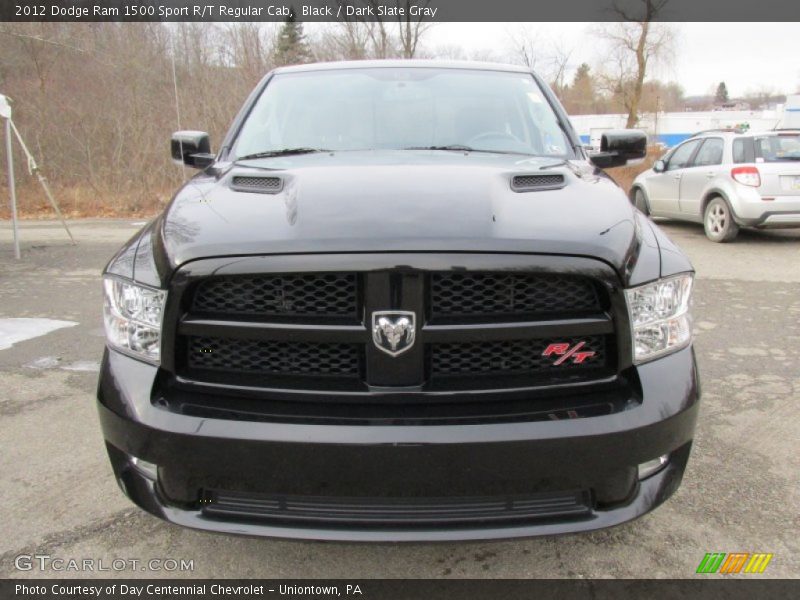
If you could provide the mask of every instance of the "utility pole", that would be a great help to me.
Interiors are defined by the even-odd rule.
[[[654,133],[656,145],[660,143],[658,129],[658,121],[660,109],[660,95],[657,95],[656,100],[655,110],[654,127]]]
[[[10,201],[10,207],[12,218],[14,253],[15,260],[21,257],[18,231],[17,217],[16,196],[14,173],[13,156],[12,133],[10,115],[5,120],[5,133],[8,173],[8,181]]]
[[[18,231],[18,221],[13,159],[13,150],[12,137],[15,136],[27,160],[29,173],[36,176],[56,214],[74,246],[76,243],[50,190],[46,180],[39,168],[33,156],[28,149],[21,135],[12,120],[10,99],[0,93],[0,118],[4,119],[8,170],[8,181],[10,193],[10,205],[12,217],[12,224],[14,239],[14,252],[16,260],[20,258],[20,251]]]

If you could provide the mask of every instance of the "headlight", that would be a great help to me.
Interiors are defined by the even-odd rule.
[[[684,274],[666,278],[653,283],[625,290],[633,335],[634,363],[640,363],[685,347],[690,343],[692,336],[691,329],[692,325],[689,309],[693,279],[693,274]]]
[[[157,363],[160,358],[160,339],[163,310],[166,297],[165,291],[147,287],[113,277],[105,277],[104,282],[104,321],[107,340],[112,347]]]

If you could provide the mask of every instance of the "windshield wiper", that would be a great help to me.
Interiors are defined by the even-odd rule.
[[[297,148],[287,148],[276,150],[264,151],[245,155],[234,159],[238,162],[239,161],[264,158],[295,155],[315,153],[328,152],[331,150],[306,147],[299,147]]]
[[[476,151],[475,149],[466,145],[458,144],[450,144],[452,145],[428,146],[416,146],[404,148],[404,150],[423,150],[446,151],[462,151],[469,152]]]
[[[418,146],[402,148],[405,150],[422,150],[445,151],[475,152],[480,153],[509,154],[529,156],[534,156],[529,153],[511,151],[473,148],[467,145],[455,144],[450,145],[436,146]]]

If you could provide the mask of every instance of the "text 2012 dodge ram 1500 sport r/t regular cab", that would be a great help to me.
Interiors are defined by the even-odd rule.
[[[123,491],[140,507],[170,522],[212,531],[298,538],[395,541],[498,538],[584,531],[626,522],[656,507],[677,490],[687,463],[698,409],[699,391],[689,311],[693,274],[689,261],[600,169],[644,156],[645,137],[637,131],[607,132],[600,152],[587,154],[555,96],[536,75],[522,68],[486,64],[392,61],[310,65],[277,69],[264,78],[236,118],[217,155],[210,154],[207,134],[181,131],[172,138],[173,157],[202,171],[179,190],[167,209],[118,251],[104,272],[106,347],[98,389],[100,419],[114,472]]]

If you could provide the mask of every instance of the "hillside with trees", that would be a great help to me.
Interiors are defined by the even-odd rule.
[[[658,81],[647,74],[654,63],[668,61],[673,41],[668,24],[610,23],[588,32],[608,59],[595,64],[574,64],[574,50],[569,40],[543,41],[538,33],[520,27],[508,32],[508,48],[494,55],[476,56],[459,47],[432,48],[426,41],[432,24],[418,20],[375,22],[354,21],[309,25],[290,19],[283,23],[0,23],[0,92],[12,98],[15,121],[51,182],[60,203],[68,214],[124,215],[153,213],[167,202],[172,189],[192,173],[172,163],[168,154],[170,132],[179,129],[207,129],[217,145],[242,103],[263,75],[276,66],[319,61],[382,58],[471,58],[528,64],[548,81],[571,114],[624,113],[636,122],[636,115],[657,111],[681,111],[690,106],[679,83]],[[45,199],[17,156],[17,172],[21,213],[30,215],[49,210]],[[769,90],[752,97],[752,106],[768,102],[775,96]],[[718,98],[728,94],[723,82],[716,88]],[[0,176],[0,193],[5,194],[5,171]],[[706,104],[713,106],[713,94]]]

